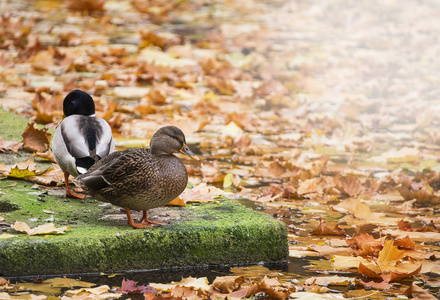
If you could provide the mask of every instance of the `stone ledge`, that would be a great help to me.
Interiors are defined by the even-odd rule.
[[[144,229],[133,229],[127,225],[124,214],[115,206],[99,206],[101,202],[88,198],[84,201],[73,199],[67,199],[63,196],[47,195],[45,202],[36,201],[29,182],[20,181],[15,187],[9,187],[13,180],[0,180],[0,186],[3,192],[0,200],[17,204],[22,208],[11,212],[0,212],[7,222],[22,221],[27,222],[33,227],[48,221],[42,221],[52,216],[57,227],[67,225],[73,228],[62,235],[38,236],[28,236],[8,230],[15,237],[0,239],[0,276],[4,277],[38,275],[125,271],[192,266],[190,267],[230,264],[247,264],[259,262],[279,262],[286,261],[288,256],[287,233],[285,225],[269,216],[252,210],[230,200],[223,200],[218,204],[214,203],[194,204],[183,207],[167,207],[150,210],[151,220],[170,223],[166,226]],[[46,214],[43,210],[57,213],[52,215]]]

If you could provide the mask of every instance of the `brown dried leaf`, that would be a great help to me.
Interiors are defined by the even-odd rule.
[[[299,186],[297,191],[298,195],[304,195],[312,193],[315,193],[322,194],[324,190],[324,182],[323,178],[313,178],[305,180],[299,183]]]
[[[233,83],[232,80],[214,77],[212,76],[206,76],[205,78],[207,86],[208,86],[215,89],[215,90],[221,94],[231,96],[235,93],[234,92],[235,88]]]
[[[21,142],[6,141],[2,138],[0,136],[0,152],[5,152],[6,150],[10,150],[16,153],[17,153],[19,149],[23,146],[23,143]]]
[[[157,90],[151,90],[146,96],[146,97],[150,103],[154,105],[161,106],[167,104],[165,95],[163,95],[161,91]]]
[[[50,142],[51,138],[51,134],[47,132],[48,130],[47,128],[39,129],[36,126],[34,122],[29,122],[25,130],[22,134],[23,140],[23,145],[24,149],[33,152],[43,152],[49,149]]]
[[[37,157],[43,159],[48,160],[52,162],[56,163],[53,153],[50,148],[45,152],[36,152],[34,155],[34,157]]]
[[[170,290],[171,296],[177,299],[197,300],[201,300],[205,299],[201,296],[200,296],[198,291],[190,287],[178,286],[177,286]]]
[[[133,111],[140,114],[140,115],[144,116],[150,114],[154,114],[158,111],[157,110],[154,106],[148,105],[139,105],[135,107],[134,107]]]
[[[214,199],[215,198],[219,196],[227,194],[222,190],[213,186],[209,186],[204,182],[191,189],[187,189],[178,197],[181,198],[185,203],[192,202],[219,202]]]
[[[358,270],[359,274],[366,276],[370,278],[382,279],[382,277],[378,274],[369,268],[367,267],[361,262],[359,265]]]
[[[320,221],[319,225],[312,231],[313,236],[314,235],[339,235],[344,236],[346,235],[345,231],[336,224],[333,229],[327,227],[326,223],[324,221]]]
[[[334,177],[334,180],[338,180],[339,181],[336,185],[341,191],[342,192],[351,196],[355,196],[360,194],[362,193],[364,189],[363,188],[362,183],[356,176],[352,175],[348,175],[339,177],[338,176]]]
[[[413,242],[409,236],[406,236],[405,238],[395,241],[394,244],[395,246],[400,247],[407,249],[415,249],[415,245],[414,240]]]
[[[417,204],[418,203],[431,204],[436,204],[440,203],[440,197],[432,192],[432,189],[430,189],[426,187],[424,187],[416,191],[413,191],[411,187],[401,186],[396,188],[405,200],[409,200],[416,199]]]
[[[275,177],[279,177],[287,171],[287,168],[280,163],[280,162],[276,160],[269,164],[268,169],[269,174]]]
[[[419,287],[413,283],[405,292],[404,294],[407,296],[411,297],[416,300],[434,300],[439,299],[433,295],[428,291],[420,287]]]
[[[391,288],[393,286],[390,284],[386,281],[378,282],[373,281],[367,282],[361,281],[363,280],[358,280],[357,282],[366,288],[372,288],[378,290],[387,290]]]
[[[213,281],[212,286],[225,293],[232,293],[232,292],[237,290],[244,281],[244,277],[240,276],[221,276],[223,277],[218,277]]]
[[[263,291],[270,296],[276,299],[284,300],[285,299],[290,295],[292,291],[288,288],[284,287],[276,278],[268,278],[266,275],[261,282],[259,284],[260,287],[262,291]],[[295,288],[293,288],[293,291],[295,291]]]
[[[104,0],[70,0],[67,5],[67,8],[71,10],[80,11],[103,11],[105,2]]]
[[[378,240],[375,240],[373,236],[369,234],[365,233],[360,233],[362,234],[356,235],[351,239],[347,239],[346,241],[355,255],[358,256],[365,256],[370,255],[377,256],[379,252],[382,248],[382,242]]]
[[[68,226],[61,227],[56,229],[53,223],[47,223],[36,227],[32,229],[30,228],[28,224],[27,224],[23,222],[17,221],[10,227],[17,231],[21,232],[26,233],[30,236],[33,235],[43,235],[58,234],[62,234],[66,232],[64,231],[71,228]]]

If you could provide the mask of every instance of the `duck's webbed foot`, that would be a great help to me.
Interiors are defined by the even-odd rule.
[[[124,208],[127,215],[127,217],[128,223],[131,227],[140,229],[141,228],[150,228],[154,226],[150,224],[146,224],[142,222],[140,223],[136,223],[134,222],[129,209],[125,207],[126,208]]]
[[[164,223],[152,221],[148,219],[148,217],[147,210],[143,210],[143,217],[141,219],[141,224],[145,224],[162,225],[167,225],[167,223]]]
[[[68,182],[69,174],[70,173],[64,172],[65,185],[66,191],[66,197],[81,199],[81,200],[85,198],[85,195],[83,194],[78,194],[72,191],[69,185],[69,180]]]

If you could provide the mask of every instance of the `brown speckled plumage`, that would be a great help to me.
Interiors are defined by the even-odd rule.
[[[177,128],[173,126],[167,126],[160,129],[154,134],[150,144],[150,149],[130,149],[110,154],[96,163],[84,174],[77,177],[74,182],[84,189],[89,194],[96,199],[129,209],[136,210],[144,210],[146,219],[146,210],[166,205],[183,192],[187,184],[188,176],[185,166],[177,157],[171,154],[179,151],[198,159],[187,147],[183,133]]]

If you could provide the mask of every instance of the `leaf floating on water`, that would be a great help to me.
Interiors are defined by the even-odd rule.
[[[238,289],[240,286],[244,281],[244,277],[240,276],[224,276],[222,277],[218,277],[213,281],[212,286],[220,290],[221,291],[226,293],[230,293]]]
[[[320,221],[319,225],[312,231],[312,234],[317,235],[340,235],[344,236],[346,235],[345,231],[336,224],[333,228],[329,228],[324,221]]]

